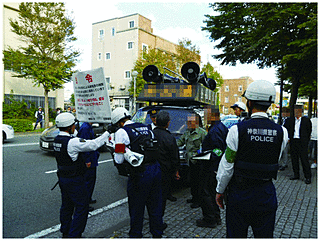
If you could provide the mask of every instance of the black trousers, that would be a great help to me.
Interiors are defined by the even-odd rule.
[[[200,171],[200,166],[199,161],[195,164],[194,165],[191,161],[189,162],[190,168],[190,182],[191,192],[192,198],[194,203],[200,203],[199,190]]]
[[[172,179],[173,173],[168,171],[162,170],[161,182],[162,190],[162,216],[164,216],[166,206],[166,202],[167,198],[171,195],[172,181]]]
[[[292,139],[290,142],[290,149],[292,164],[294,175],[295,176],[300,176],[299,173],[299,159],[301,160],[301,164],[303,169],[304,175],[306,179],[311,179],[311,170],[310,165],[308,159],[308,143],[303,142],[299,139]]]
[[[216,189],[215,191],[217,185],[216,174],[212,169],[210,161],[202,161],[200,165],[199,195],[200,197],[200,206],[202,210],[203,215],[203,219],[209,223],[214,223],[218,221],[221,221],[220,214],[220,210],[215,200],[216,193]]]

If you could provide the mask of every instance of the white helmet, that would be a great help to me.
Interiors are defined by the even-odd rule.
[[[247,89],[244,93],[243,95],[246,99],[256,101],[260,103],[258,104],[265,105],[269,105],[274,102],[275,102],[276,94],[276,90],[273,84],[267,81],[263,80],[259,80],[250,84]]]
[[[246,109],[246,105],[242,102],[237,102],[232,106],[230,107],[233,108],[237,107],[243,110],[244,112]]]
[[[132,118],[131,117],[131,116],[128,111],[128,110],[122,107],[119,107],[115,109],[111,114],[111,120],[112,124],[115,124],[122,119],[126,117]]]
[[[76,120],[75,121],[75,116],[73,114],[66,112],[59,114],[56,118],[55,120],[56,124],[56,125],[58,128],[61,127],[68,127],[74,124]]]

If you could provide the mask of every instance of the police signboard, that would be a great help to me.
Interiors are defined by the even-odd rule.
[[[86,122],[111,123],[111,113],[110,102],[104,74],[103,67],[95,69],[76,73],[72,76],[74,91],[76,111],[77,118],[79,121]]]

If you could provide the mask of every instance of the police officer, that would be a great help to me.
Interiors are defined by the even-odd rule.
[[[239,122],[244,120],[247,118],[243,115],[246,114],[246,105],[242,102],[238,101],[240,102],[236,102],[233,106],[230,107],[234,110],[234,114],[239,118]]]
[[[235,104],[230,107],[234,110],[235,116],[236,114],[239,118],[240,117],[242,112],[246,110],[246,105],[242,102],[236,102]]]
[[[151,124],[148,124],[148,127],[151,128],[152,131],[156,126],[156,118],[158,111],[157,109],[153,109],[151,110],[150,110],[146,113],[149,114],[150,118],[152,122]]]
[[[272,238],[274,229],[277,206],[277,200],[275,188],[272,182],[272,178],[276,179],[278,170],[278,161],[288,141],[288,134],[285,128],[269,120],[266,112],[269,107],[275,100],[276,92],[274,87],[269,81],[255,81],[249,85],[243,96],[247,99],[247,107],[252,114],[251,119],[237,124],[231,127],[227,136],[227,147],[219,166],[217,174],[216,201],[221,208],[224,208],[223,199],[226,188],[228,184],[226,207],[227,238],[246,238],[249,226],[251,225],[255,238]]]
[[[77,137],[73,137],[75,130],[75,117],[70,113],[61,113],[56,118],[56,125],[60,130],[59,134],[55,139],[53,144],[55,157],[57,162],[58,170],[59,185],[61,190],[62,202],[60,213],[61,231],[64,238],[77,238],[81,237],[87,222],[89,202],[85,178],[85,173],[87,168],[85,164],[85,159],[82,155],[82,152],[94,151],[103,145],[108,139],[110,133],[106,132],[99,137],[93,140],[85,140]]]
[[[38,124],[39,123],[40,123],[40,127],[43,128],[44,114],[43,109],[42,111],[42,107],[39,106],[38,111],[35,112],[36,123],[35,124],[34,130],[35,130]]]
[[[139,123],[135,123],[131,121],[131,117],[128,111],[124,108],[118,107],[111,114],[111,123],[120,127],[115,134],[115,150],[114,159],[117,164],[127,164],[124,156],[125,148],[129,148],[133,152],[145,155],[142,164],[138,167],[132,168],[129,174],[127,189],[130,219],[130,227],[129,236],[132,238],[142,238],[142,232],[145,207],[147,207],[149,218],[150,231],[154,238],[161,238],[163,233],[164,226],[162,218],[162,201],[161,178],[161,172],[160,165],[157,160],[158,155],[155,150],[149,150],[150,147],[146,145],[144,140],[149,140],[153,137],[153,133],[146,125]]]
[[[198,160],[200,167],[200,175],[199,187],[200,205],[203,214],[203,218],[196,221],[196,225],[200,227],[208,227],[213,228],[221,224],[220,210],[218,206],[215,202],[215,197],[216,193],[215,190],[217,183],[216,178],[216,174],[220,160],[226,148],[226,139],[228,132],[228,128],[220,121],[220,117],[219,108],[217,107],[211,109],[211,113],[209,118],[211,122],[211,125],[209,131],[204,140],[202,146],[202,152],[211,151],[210,160]]]
[[[87,169],[85,176],[86,178],[87,187],[90,203],[91,204],[96,203],[96,200],[92,199],[92,197],[96,181],[98,161],[100,154],[98,150],[94,150],[96,151],[87,152],[83,153],[84,158],[85,156]],[[81,126],[77,135],[77,137],[89,140],[95,139],[95,135],[92,127],[92,123],[86,122],[84,122]],[[91,206],[89,206],[89,211],[93,211],[95,209]]]

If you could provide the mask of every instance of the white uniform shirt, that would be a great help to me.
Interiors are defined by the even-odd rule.
[[[217,173],[217,184],[216,191],[219,193],[223,193],[232,177],[234,172],[234,163],[229,163],[226,158],[225,152],[219,164],[219,165]],[[237,125],[233,125],[230,129],[228,133],[226,141],[227,145],[227,147],[231,149],[232,151],[237,152],[238,148],[238,129]],[[281,158],[281,154],[285,147],[288,141],[288,133],[286,129],[287,128],[282,127],[283,131],[283,138],[279,159]],[[263,112],[259,112],[251,115],[251,118],[259,118],[263,117],[268,118],[267,114]]]
[[[311,136],[311,140],[317,140],[317,128],[318,118],[316,117],[312,118],[311,117],[312,129]]]
[[[295,118],[295,126],[293,138],[300,139],[300,129],[301,121],[301,117],[298,119],[299,118]]]
[[[118,144],[125,144],[127,147],[130,143],[130,139],[126,131],[122,128],[120,128],[115,134],[114,138],[115,140],[115,145]],[[114,153],[114,159],[117,164],[122,164],[124,160],[124,156],[123,153]],[[124,125],[132,124],[135,123],[131,121],[131,120],[127,120]]]
[[[72,161],[76,161],[80,152],[96,151],[94,150],[96,150],[107,142],[110,134],[106,131],[102,135],[95,139],[91,140],[85,140],[81,138],[77,137],[72,138],[68,143],[67,150],[68,153],[72,160]],[[64,131],[60,131],[59,135],[62,136],[74,136]]]

